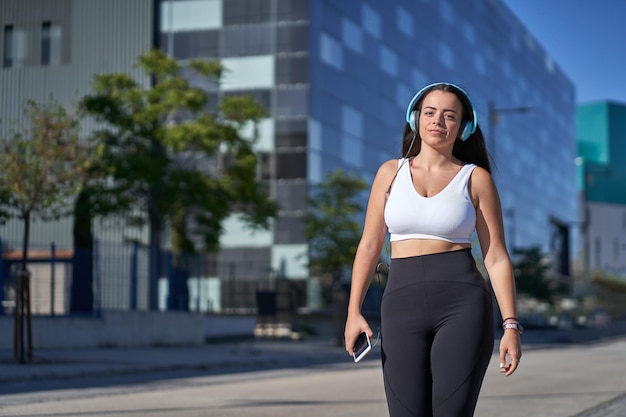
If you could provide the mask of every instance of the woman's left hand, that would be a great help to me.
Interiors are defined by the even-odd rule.
[[[506,329],[500,341],[500,350],[499,348],[500,356],[500,372],[505,374],[505,376],[509,376],[514,373],[519,366],[522,354],[521,347],[520,335],[518,331],[514,329]],[[509,362],[507,362],[507,354],[508,358]]]

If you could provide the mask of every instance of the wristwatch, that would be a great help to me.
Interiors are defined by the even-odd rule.
[[[502,328],[503,326],[503,330],[512,329],[518,330],[519,334],[522,334],[524,330],[523,326],[517,322],[505,322],[507,323],[503,323]]]

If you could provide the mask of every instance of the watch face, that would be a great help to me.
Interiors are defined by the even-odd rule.
[[[505,323],[503,327],[505,329],[515,329],[521,334],[523,331],[523,327],[518,323]]]

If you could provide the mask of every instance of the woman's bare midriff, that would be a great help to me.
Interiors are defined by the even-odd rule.
[[[403,240],[392,242],[392,258],[403,258],[440,253],[466,249],[471,248],[471,244],[467,243],[454,243],[440,240],[420,239],[406,239],[408,240]]]

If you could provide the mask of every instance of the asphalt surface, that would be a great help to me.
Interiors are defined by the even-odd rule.
[[[47,350],[35,351],[32,361],[26,364],[16,364],[10,351],[0,351],[0,408],[3,395],[36,390],[41,386],[53,383],[59,385],[70,383],[74,379],[103,376],[115,376],[140,379],[163,372],[202,372],[207,375],[305,367],[337,363],[349,363],[350,359],[342,348],[323,340],[290,341],[286,340],[247,340],[205,344],[200,346]],[[529,331],[528,342],[523,342],[524,354],[520,368],[512,377],[506,378],[494,372],[488,372],[477,411],[477,417],[481,409],[487,411],[497,403],[501,408],[503,399],[512,405],[508,417],[523,416],[546,417],[556,416],[554,409],[568,409],[564,417],[626,417],[626,367],[622,361],[626,348],[626,337],[622,336],[582,342],[559,340],[555,343],[542,342]],[[380,356],[379,352],[369,356],[368,361],[377,361]],[[535,407],[530,415],[523,413],[530,403]],[[499,361],[494,350],[492,365]]]

